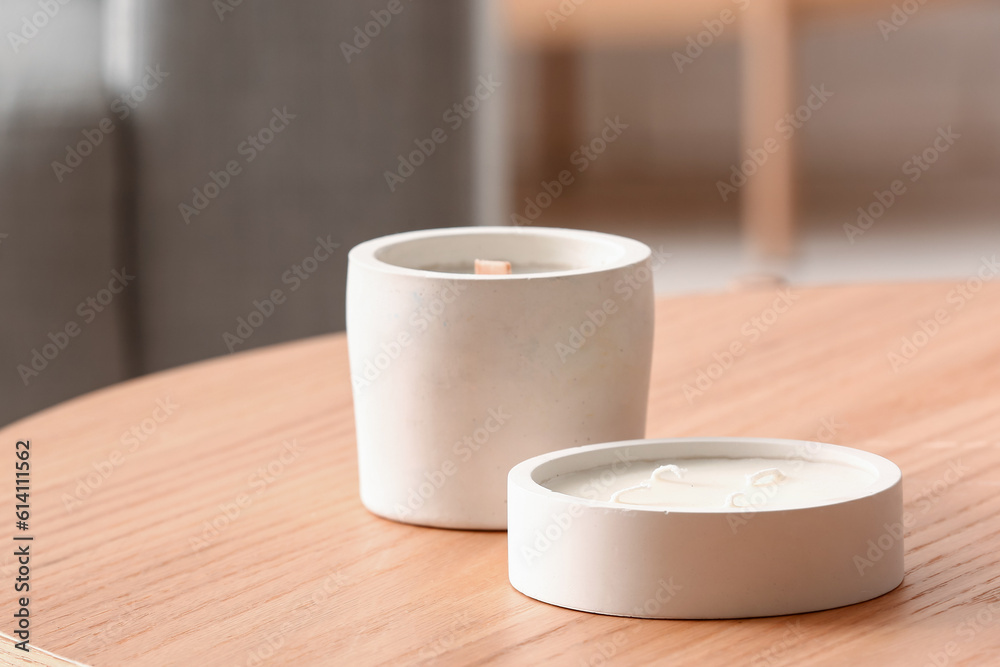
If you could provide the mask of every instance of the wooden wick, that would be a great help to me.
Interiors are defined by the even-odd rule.
[[[479,275],[484,274],[500,275],[512,273],[511,263],[509,261],[489,260],[475,259],[475,274]]]

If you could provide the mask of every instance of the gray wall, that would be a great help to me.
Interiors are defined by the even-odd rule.
[[[353,28],[372,20],[368,10],[385,8],[385,2],[297,2],[291,12],[285,3],[242,3],[221,22],[206,3],[148,2],[140,19],[139,67],[157,64],[170,73],[157,95],[139,108],[135,118],[137,192],[137,253],[143,287],[139,311],[143,345],[143,370],[154,370],[229,351],[221,337],[276,288],[289,297],[250,339],[255,346],[344,328],[344,281],[347,249],[361,240],[400,230],[472,223],[471,186],[473,135],[469,126],[455,132],[409,179],[390,192],[382,172],[397,167],[396,154],[414,149],[413,140],[427,137],[449,105],[465,96],[475,80],[470,53],[470,16],[467,2],[402,3],[403,10],[348,64],[338,44],[353,37]],[[187,225],[177,209],[231,159],[242,169],[210,204]],[[329,237],[341,247],[294,291],[282,275],[314,250],[317,237]],[[275,107],[296,116],[251,162],[252,145],[239,146],[267,125]]]
[[[398,12],[348,64],[342,49],[387,1],[336,3],[313,0],[285,3],[245,0],[220,17],[211,3],[193,0],[76,0],[52,20],[28,46],[40,57],[3,57],[19,88],[2,98],[0,158],[0,242],[0,310],[3,314],[0,424],[72,395],[135,375],[234,351],[343,329],[346,251],[361,240],[397,231],[483,222],[482,196],[502,177],[500,162],[484,157],[484,145],[496,139],[484,130],[501,104],[499,92],[455,130],[441,116],[498,66],[481,47],[489,31],[480,4],[456,0],[422,3],[402,0]],[[102,315],[86,326],[49,367],[25,387],[15,367],[76,314],[76,303],[107,285],[111,270],[125,266],[135,277]],[[113,128],[91,155],[60,184],[49,167],[83,131],[104,121]],[[415,173],[391,193],[383,174],[438,126],[448,137]],[[189,223],[180,211],[232,160],[240,169]],[[246,336],[236,325],[277,289],[283,298],[242,343],[223,335]],[[275,109],[295,116],[259,151],[247,139],[269,127]],[[13,23],[37,10],[35,3],[19,3],[4,9],[4,17]],[[322,261],[311,260],[320,239],[340,246]],[[78,70],[79,77],[62,77],[54,72],[62,64]],[[295,277],[295,265],[314,270],[306,280]],[[128,94],[134,105],[115,101]]]
[[[21,19],[39,10],[35,1],[4,2],[0,7],[4,38],[0,51],[0,235],[0,298],[0,423],[83,392],[128,377],[128,347],[123,329],[125,301],[114,299],[98,313],[84,301],[99,294],[123,260],[115,211],[117,185],[115,163],[117,135],[109,133],[72,173],[54,174],[52,162],[66,162],[66,145],[81,142],[83,129],[94,129],[107,112],[101,88],[98,2],[79,0],[67,5],[42,29],[15,50],[7,38],[8,31],[21,32]],[[70,339],[65,332],[67,325],[78,334]],[[49,358],[34,358],[34,351]]]

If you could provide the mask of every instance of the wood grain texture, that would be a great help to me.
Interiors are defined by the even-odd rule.
[[[648,436],[739,435],[818,439],[867,449],[895,460],[904,471],[904,500],[912,520],[906,535],[906,578],[899,589],[868,603],[798,616],[729,621],[650,621],[590,615],[538,603],[517,593],[507,583],[505,533],[432,530],[385,521],[366,512],[358,501],[355,447],[345,340],[342,335],[325,336],[183,367],[103,389],[27,418],[0,431],[0,440],[11,461],[16,438],[32,440],[32,644],[93,665],[402,664],[642,664],[859,665],[996,664],[1000,644],[1000,285],[988,284],[958,306],[955,288],[963,283],[818,288],[785,293],[785,313],[770,310],[784,298],[772,289],[659,301]],[[894,371],[888,357],[940,310],[949,316],[911,361]],[[14,598],[6,583],[0,611],[9,634]],[[13,548],[0,555],[0,577],[14,580]],[[744,350],[723,372],[717,360],[735,342]],[[13,514],[13,492],[3,494],[4,517]],[[13,518],[3,522],[1,539],[10,544]],[[696,386],[702,372],[702,395],[685,394],[684,385]],[[156,411],[157,402],[177,404],[170,415]],[[134,427],[143,439],[122,436]],[[4,644],[0,660],[12,659]]]
[[[0,665],[6,666],[10,665],[20,667],[68,667],[79,666],[83,664],[52,653],[33,645],[28,644],[30,649],[26,652],[15,647],[15,643],[20,640],[0,632]]]

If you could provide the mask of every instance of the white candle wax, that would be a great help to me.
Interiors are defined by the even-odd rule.
[[[860,496],[877,478],[871,471],[843,463],[798,459],[713,457],[709,458],[681,458],[657,461],[637,461],[627,464],[621,463],[560,475],[542,483],[546,488],[568,495],[630,506],[656,507],[666,510],[720,510],[739,511],[765,509],[784,509],[813,506],[846,500]]]

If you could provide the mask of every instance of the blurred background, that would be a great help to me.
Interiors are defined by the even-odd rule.
[[[365,239],[410,229],[487,224],[577,227],[630,235],[671,254],[655,275],[660,294],[818,284],[963,278],[1000,247],[1000,5],[986,0],[705,0],[693,2],[574,0],[358,0],[354,2],[225,0],[3,0],[0,10],[5,45],[0,46],[0,425],[89,390],[172,366],[343,328],[347,250]]]

